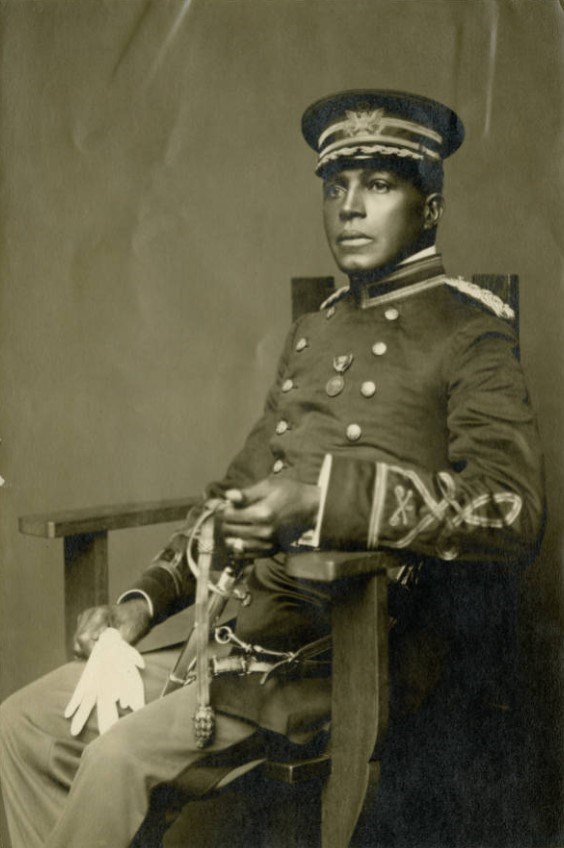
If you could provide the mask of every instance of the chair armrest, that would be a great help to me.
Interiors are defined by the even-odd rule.
[[[112,530],[159,524],[182,520],[191,506],[198,502],[197,496],[169,500],[101,506],[43,514],[23,516],[19,518],[19,531],[24,534],[48,538],[56,538],[91,533],[106,532]]]
[[[397,568],[400,563],[398,556],[387,552],[357,552],[335,551],[329,550],[290,554],[286,563],[286,571],[292,576],[302,579],[325,583],[331,583],[344,579],[373,576],[379,573],[384,573],[393,568]]]
[[[65,616],[65,628],[68,657],[72,657],[72,640],[78,614],[87,607],[107,604],[109,599],[108,560],[108,531],[153,525],[183,520],[191,507],[200,500],[196,497],[186,497],[178,499],[104,506],[50,513],[24,516],[19,518],[19,529],[23,534],[51,539],[64,538]]]

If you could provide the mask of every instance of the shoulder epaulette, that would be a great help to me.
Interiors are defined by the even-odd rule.
[[[512,321],[515,317],[515,313],[512,307],[492,292],[474,283],[465,280],[461,278],[446,278],[446,283],[460,292],[478,301],[487,307],[499,317]]]
[[[349,291],[349,286],[345,285],[335,291],[327,298],[323,301],[319,308],[322,310],[329,307],[333,305],[344,297]]]

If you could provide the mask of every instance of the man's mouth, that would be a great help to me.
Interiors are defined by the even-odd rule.
[[[373,239],[361,231],[355,231],[351,230],[342,233],[337,237],[337,241],[340,245],[354,247],[358,247],[366,245],[373,241]]]

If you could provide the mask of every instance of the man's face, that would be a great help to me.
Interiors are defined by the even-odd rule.
[[[412,183],[391,171],[380,168],[348,168],[337,172],[325,179],[323,187],[324,199],[323,205],[325,230],[330,248],[339,267],[343,272],[354,276],[369,273],[391,262],[402,254],[406,255],[418,249],[417,242],[425,228],[426,198]]]

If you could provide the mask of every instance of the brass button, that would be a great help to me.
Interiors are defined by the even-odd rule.
[[[288,378],[283,383],[281,388],[284,393],[288,392],[294,387],[294,383],[292,379]]]
[[[295,346],[295,351],[299,352],[303,351],[308,345],[308,341],[305,337],[301,337],[297,342]]]
[[[458,547],[454,544],[448,544],[442,543],[437,546],[437,553],[439,557],[444,560],[449,561],[456,559],[459,555],[459,551]]]
[[[346,431],[346,436],[349,441],[355,441],[359,440],[362,434],[362,430],[359,424],[353,423],[348,425]]]
[[[375,356],[381,356],[385,354],[387,350],[387,345],[383,342],[376,342],[372,347],[372,351]]]
[[[390,321],[394,321],[398,319],[399,315],[399,311],[394,307],[389,307],[391,308],[386,309],[384,314],[386,319]]]
[[[288,430],[289,426],[288,422],[282,419],[277,423],[276,428],[276,433],[279,435],[283,435]]]
[[[376,392],[376,384],[372,381],[364,381],[361,386],[361,393],[365,398],[369,398],[373,397]]]
[[[332,307],[327,308],[325,312],[325,315],[327,319],[328,319],[332,318],[336,311],[335,306],[330,306]]]
[[[285,464],[283,460],[279,459],[274,462],[274,463],[272,467],[272,471],[276,474],[280,472],[285,466]]]

